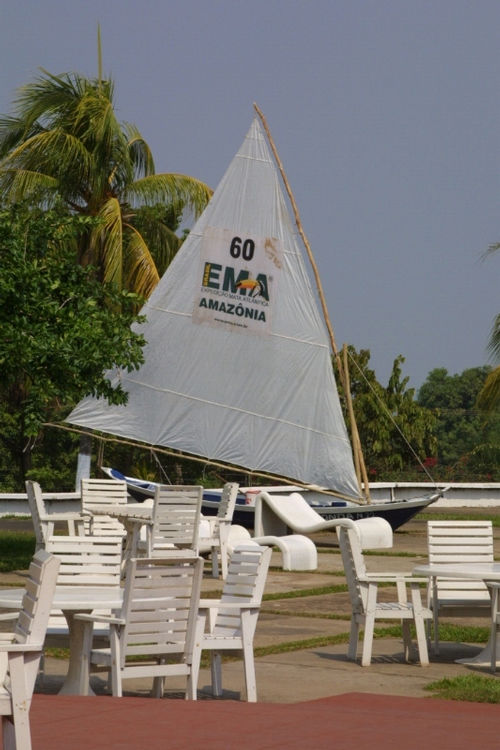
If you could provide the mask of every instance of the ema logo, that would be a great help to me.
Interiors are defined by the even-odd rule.
[[[204,264],[203,270],[202,285],[207,288],[234,294],[239,293],[240,295],[252,298],[261,297],[269,303],[269,291],[268,278],[266,274],[257,274],[256,278],[252,278],[248,270],[240,270],[237,275],[234,267],[230,266],[224,266],[220,264],[207,261]]]

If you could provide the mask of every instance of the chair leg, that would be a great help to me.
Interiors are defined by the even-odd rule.
[[[5,715],[6,716],[2,716],[2,737],[4,750],[31,750],[32,747],[30,731],[23,739],[24,744],[21,744],[21,739],[17,735],[13,717]]]
[[[350,634],[349,638],[348,653],[348,658],[355,661],[357,656],[357,650],[359,638],[360,624],[357,619],[356,615],[353,614],[351,621]]]
[[[416,631],[416,635],[420,661],[421,666],[428,666],[429,662],[424,623],[422,613],[422,606],[420,590],[418,584],[411,585],[411,594],[413,613],[413,617]]]
[[[411,657],[411,652],[412,646],[410,624],[409,620],[406,619],[401,621],[402,629],[403,643],[404,651],[404,655],[405,661],[409,661]]]
[[[497,627],[498,605],[498,587],[493,587],[490,589],[491,593],[491,616],[490,639],[491,654],[490,669],[492,673],[496,673],[497,647]]]
[[[369,666],[371,662],[371,658],[373,641],[375,619],[373,615],[368,613],[365,620],[361,665],[364,666]]]
[[[12,699],[12,717],[4,717],[8,720],[3,722],[4,750],[31,750],[31,736],[29,718],[29,710],[31,702],[28,697],[28,691],[25,677],[23,655],[20,653],[10,656],[9,661],[10,675],[14,694],[17,694],[17,699]]]
[[[195,678],[195,673],[192,669],[188,676],[186,685],[186,689],[185,700],[197,700],[197,672]]]
[[[425,630],[424,622],[421,616],[417,615],[415,618],[415,625],[417,642],[419,654],[420,662],[421,666],[429,666],[429,661],[427,644],[427,640]]]
[[[222,687],[221,664],[221,655],[217,652],[213,651],[211,654],[211,670],[212,692],[213,696],[222,696]]]
[[[212,571],[212,576],[213,578],[217,578],[219,577],[218,554],[217,548],[212,547],[211,553]]]
[[[242,639],[244,667],[247,701],[250,702],[257,702],[257,697],[256,679],[253,646],[253,639],[245,636],[244,630],[243,629]]]
[[[153,678],[153,683],[151,693],[151,697],[158,698],[163,698],[164,692],[164,684],[165,678],[161,676],[157,676]]]
[[[437,609],[433,609],[433,625],[434,643],[434,647],[433,649],[435,654],[438,655],[439,653],[439,635],[438,614]]]

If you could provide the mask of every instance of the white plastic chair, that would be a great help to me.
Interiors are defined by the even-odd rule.
[[[179,485],[160,485],[156,488],[153,509],[153,522],[147,529],[146,557],[161,557],[172,551],[174,555],[185,554],[189,556],[198,556],[198,544],[203,492],[203,486]]]
[[[203,553],[210,552],[212,564],[212,577],[217,578],[219,574],[219,557],[222,577],[226,579],[228,567],[228,540],[234,512],[239,487],[238,483],[226,483],[223,488],[216,517],[203,517],[199,539],[199,551]],[[208,526],[206,535],[202,532],[204,524]]]
[[[36,545],[36,550],[44,548],[47,539],[54,534],[55,524],[59,522],[66,525],[68,533],[72,535],[83,533],[84,522],[81,514],[77,512],[66,512],[62,511],[52,512],[47,511],[41,488],[39,483],[28,479],[25,484],[28,502],[35,533]]]
[[[211,650],[211,667],[212,691],[215,696],[220,696],[222,692],[221,661],[220,652],[228,650],[242,650],[243,654],[247,700],[253,702],[257,700],[253,642],[272,551],[269,547],[253,545],[236,547],[232,555],[220,600],[200,600],[199,618],[201,637],[194,662],[196,670],[195,679],[198,680],[199,667],[202,650]]]
[[[131,559],[127,566],[123,605],[121,612],[115,617],[105,617],[98,615],[76,615],[86,623],[83,651],[82,692],[88,687],[88,675],[92,666],[102,666],[111,672],[112,696],[122,697],[122,680],[131,678],[154,677],[152,695],[162,698],[164,679],[170,676],[179,675],[186,677],[186,698],[196,700],[196,682],[194,678],[193,657],[195,639],[200,640],[197,631],[197,615],[203,567],[203,559],[170,556],[166,558],[143,558]],[[105,648],[92,648],[92,623],[105,623],[109,625],[109,646]],[[173,655],[178,657],[177,663],[168,663]]]
[[[120,536],[68,536],[56,535],[47,540],[46,549],[54,555],[60,563],[57,582],[58,586],[94,586],[114,589],[120,587],[122,556],[122,544]],[[64,614],[60,611],[53,610],[48,621],[45,644],[46,647],[66,647],[69,641],[69,630],[67,618],[74,615]],[[97,637],[108,637],[108,626],[104,624],[96,632]],[[44,675],[44,657],[39,664],[42,680]],[[111,610],[101,610],[101,614],[110,615]]]
[[[106,515],[106,505],[126,505],[128,496],[126,482],[121,480],[93,478],[83,478],[81,482],[81,492],[82,512],[85,518],[85,532],[91,534],[108,536],[115,535],[125,539],[126,532],[123,524],[117,519]]]
[[[59,561],[52,555],[42,549],[36,552],[30,565],[21,609],[13,633],[0,633],[0,714],[2,719],[3,750],[31,750],[32,745],[29,718],[29,712],[43,647],[47,625],[55,591]],[[8,613],[2,620],[13,619]]]
[[[409,574],[387,573],[371,574],[367,572],[362,550],[387,547],[392,547],[392,529],[387,521],[378,516],[356,521],[348,519],[337,520],[337,532],[352,609],[352,614],[348,654],[349,659],[356,660],[360,628],[363,624],[364,632],[361,666],[369,666],[371,661],[375,619],[395,619],[401,621],[405,655],[405,659],[409,660],[411,645],[410,623],[414,622],[421,665],[426,667],[429,663],[424,620],[433,618],[430,609],[422,607],[419,583],[425,580],[414,578]],[[395,601],[378,601],[378,584],[395,583],[397,595]],[[407,585],[410,589],[410,600],[408,600]]]
[[[494,548],[492,522],[488,520],[482,521],[428,521],[427,526],[428,556],[429,564],[458,563],[464,564],[487,563],[494,563]],[[439,631],[438,624],[439,618],[444,616],[455,617],[489,617],[491,610],[490,596],[484,582],[479,580],[434,577],[429,580],[427,603],[433,612],[434,652],[439,654]]]

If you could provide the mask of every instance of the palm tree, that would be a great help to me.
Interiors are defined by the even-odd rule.
[[[61,199],[71,211],[101,219],[97,228],[90,229],[79,250],[79,262],[97,266],[102,280],[109,281],[148,297],[182,241],[174,232],[185,209],[196,216],[203,210],[211,195],[211,189],[200,180],[180,174],[156,174],[150,149],[135,125],[117,122],[113,104],[113,83],[111,79],[89,79],[73,72],[55,76],[42,69],[42,75],[19,90],[13,116],[0,117],[0,201],[14,202],[28,200],[38,205],[48,206]],[[170,226],[166,219],[166,212],[170,213]]]
[[[478,404],[480,408],[491,414],[500,404],[500,364],[487,377],[483,387],[478,397]],[[496,361],[500,361],[500,313],[495,317],[489,339],[488,346],[492,359]],[[500,242],[490,246],[486,254],[487,255],[500,250]]]

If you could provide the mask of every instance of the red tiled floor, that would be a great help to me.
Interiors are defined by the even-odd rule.
[[[358,693],[351,693],[298,704],[247,703],[222,700],[205,700],[194,702],[172,699],[53,696],[40,694],[34,696],[30,714],[33,750],[164,750],[251,750],[310,750],[355,750],[402,747],[406,750],[442,750],[451,746],[456,750],[496,750],[499,746],[500,706],[439,700],[430,698],[410,698]]]

